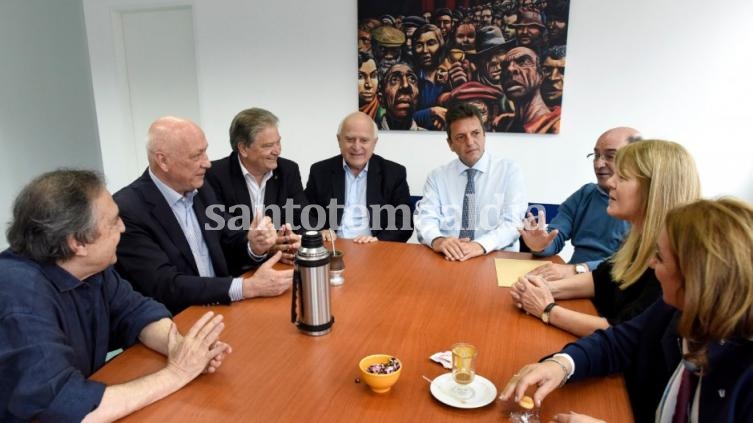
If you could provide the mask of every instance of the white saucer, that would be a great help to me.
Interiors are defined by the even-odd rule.
[[[430,386],[431,394],[438,400],[443,403],[452,407],[469,409],[482,407],[487,405],[493,401],[497,396],[497,390],[493,383],[481,376],[476,375],[472,383],[466,386],[474,390],[474,394],[471,398],[463,400],[452,393],[452,389],[456,384],[453,379],[451,373],[447,373],[434,378]]]

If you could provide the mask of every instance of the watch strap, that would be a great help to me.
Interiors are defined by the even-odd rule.
[[[550,302],[544,309],[541,315],[541,319],[545,324],[549,324],[550,320],[550,313],[553,308],[558,305],[556,302]]]

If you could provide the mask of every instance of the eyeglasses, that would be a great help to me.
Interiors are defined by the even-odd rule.
[[[613,163],[616,157],[616,153],[608,153],[603,155],[599,153],[590,153],[585,157],[588,159],[594,161],[592,162],[596,162],[603,159],[606,163]]]

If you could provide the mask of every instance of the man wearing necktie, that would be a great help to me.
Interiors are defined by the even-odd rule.
[[[499,249],[517,251],[519,247],[517,225],[527,209],[522,176],[519,166],[511,160],[497,158],[485,152],[485,136],[480,111],[469,103],[459,103],[449,109],[446,115],[447,140],[450,150],[457,154],[458,159],[436,169],[429,174],[424,189],[424,195],[417,205],[414,217],[418,240],[449,260],[462,261]]]

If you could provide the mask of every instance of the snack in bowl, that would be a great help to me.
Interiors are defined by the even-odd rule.
[[[387,393],[397,381],[400,375],[402,368],[402,364],[398,358],[388,354],[376,354],[362,358],[359,363],[359,369],[361,373],[361,378],[375,393]]]

